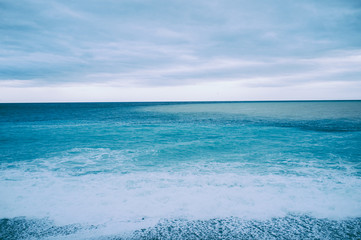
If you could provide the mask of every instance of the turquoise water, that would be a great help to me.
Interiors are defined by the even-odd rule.
[[[332,239],[360,239],[361,232],[361,101],[318,101],[312,102],[249,102],[187,103],[71,103],[37,104],[0,104],[0,239],[255,239],[302,239],[309,238]]]

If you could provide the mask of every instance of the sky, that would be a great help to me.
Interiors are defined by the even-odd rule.
[[[0,0],[0,102],[43,102],[148,101],[216,101],[361,99],[361,0],[272,0],[232,0],[181,0],[41,0]]]

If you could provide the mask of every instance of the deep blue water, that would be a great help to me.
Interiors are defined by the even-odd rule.
[[[256,239],[357,239],[361,238],[361,101],[311,101],[307,102],[260,102],[130,103],[59,103],[37,104],[0,104],[0,239]]]

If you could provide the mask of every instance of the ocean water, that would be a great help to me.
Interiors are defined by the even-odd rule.
[[[361,239],[361,101],[311,101],[307,102],[183,102],[173,103],[65,103],[31,104],[0,104],[0,239],[237,239]]]

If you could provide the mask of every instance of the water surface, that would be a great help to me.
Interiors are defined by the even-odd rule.
[[[325,239],[343,238],[358,239],[361,235],[361,101],[311,101],[307,102],[229,102],[161,103],[65,103],[43,104],[0,104],[0,238],[7,239],[225,239],[283,238],[288,239],[320,238]]]

